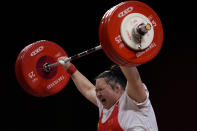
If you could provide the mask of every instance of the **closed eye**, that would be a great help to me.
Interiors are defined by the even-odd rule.
[[[96,88],[95,91],[98,92],[104,90],[104,88]]]

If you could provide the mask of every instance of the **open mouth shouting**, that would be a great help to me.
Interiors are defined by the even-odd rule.
[[[100,100],[104,107],[107,103],[106,102],[106,99],[104,98],[100,98]]]

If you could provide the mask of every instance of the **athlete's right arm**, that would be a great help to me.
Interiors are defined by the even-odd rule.
[[[85,97],[90,101],[97,106],[96,95],[95,86],[82,74],[77,70],[76,71],[76,72],[71,75],[71,77],[77,88],[84,97]]]
[[[95,86],[82,74],[77,70],[73,72],[71,70],[71,72],[70,75],[71,73],[71,77],[78,90],[79,90],[81,94],[91,102],[97,106],[96,95]],[[62,64],[66,71],[70,73],[69,69],[72,65],[73,64],[69,62],[65,63],[60,60],[62,60],[66,58],[64,57],[60,57],[58,60],[60,64]]]

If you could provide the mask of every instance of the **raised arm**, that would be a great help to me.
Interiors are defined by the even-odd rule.
[[[129,97],[130,97],[136,101],[139,102],[144,102],[146,98],[146,92],[144,86],[142,82],[138,71],[136,67],[126,67],[120,66],[121,69],[127,80],[126,91]]]
[[[84,97],[85,97],[91,102],[97,106],[96,96],[95,87],[86,77],[77,70],[74,74],[73,72],[73,76],[72,74],[71,77],[77,88]]]
[[[71,77],[77,88],[84,97],[85,97],[91,102],[97,106],[96,96],[95,87],[86,77],[77,70],[73,73],[72,73]],[[64,59],[64,57],[60,58],[59,57],[59,62],[62,64],[65,69],[66,70],[70,69],[69,68],[72,64],[69,62],[66,63],[60,61],[62,60],[60,59]]]

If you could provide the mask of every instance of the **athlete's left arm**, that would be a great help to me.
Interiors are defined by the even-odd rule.
[[[146,91],[140,77],[140,75],[136,67],[126,67],[120,66],[121,69],[127,80],[127,82],[126,89],[125,89],[129,97],[130,97],[135,100],[135,101],[141,103],[139,102],[143,102],[145,101],[147,96],[146,95]]]

